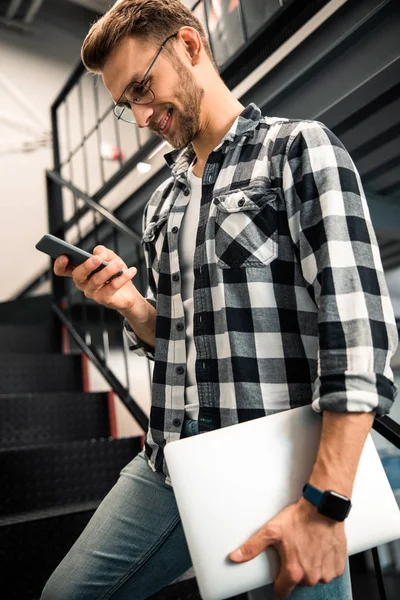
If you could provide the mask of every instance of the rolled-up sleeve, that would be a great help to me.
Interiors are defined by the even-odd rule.
[[[133,330],[128,321],[124,318],[124,323],[123,325],[124,331],[128,344],[129,350],[140,356],[144,356],[150,359],[150,360],[154,360],[154,349],[149,346],[138,337]]]
[[[351,158],[342,144],[332,132],[319,122],[300,122],[293,132],[287,147],[283,171],[283,187],[291,237],[308,291],[318,309],[318,376],[315,382],[312,405],[316,411],[357,412],[376,411],[378,416],[388,413],[397,393],[390,362],[398,343],[397,327],[384,275],[379,249],[359,175]]]

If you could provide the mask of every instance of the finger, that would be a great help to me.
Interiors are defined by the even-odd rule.
[[[335,559],[334,571],[333,578],[343,575],[346,569],[347,561],[347,545],[345,549],[343,552],[341,552],[336,554]]]
[[[54,272],[57,276],[70,277],[71,277],[74,269],[69,263],[68,257],[64,255],[62,255],[55,260],[53,270],[54,268]]]
[[[278,541],[268,533],[270,532],[265,526],[250,538],[242,545],[231,553],[230,553],[229,557],[232,561],[240,563],[248,561],[254,558],[267,548]]]
[[[319,569],[317,570],[313,570],[308,573],[304,575],[302,579],[298,584],[299,585],[307,587],[314,587],[320,580],[321,582],[321,570]]]
[[[101,265],[102,259],[98,256],[93,256],[75,268],[73,272],[73,276],[74,282],[78,289],[83,290],[86,285],[88,277],[91,273]]]
[[[108,305],[112,305],[113,296],[124,286],[136,276],[137,270],[134,266],[125,271],[119,276],[114,279],[108,284],[103,286],[98,295],[95,299],[103,304]]]
[[[114,259],[118,259],[121,260],[119,256],[114,252],[110,249],[104,246],[100,245],[97,245],[93,250],[93,255],[98,256],[100,256],[102,260],[109,262]]]
[[[126,269],[126,265],[119,258],[115,258],[105,267],[100,270],[94,274],[90,273],[87,278],[85,285],[85,293],[90,296],[91,296],[98,291],[104,286],[109,284],[110,280],[116,276],[117,274],[121,275]]]
[[[304,573],[302,567],[298,562],[286,563],[282,560],[281,564],[281,568],[274,584],[274,590],[277,596],[283,598],[287,598],[298,584],[302,581]]]

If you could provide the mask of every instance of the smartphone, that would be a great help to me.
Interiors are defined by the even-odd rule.
[[[45,234],[35,246],[38,250],[47,254],[55,259],[62,255],[66,255],[69,260],[69,264],[74,267],[78,266],[84,262],[89,258],[93,257],[93,255],[50,234]],[[101,264],[93,271],[89,275],[88,279],[101,270],[106,267],[109,263],[103,260]],[[124,271],[119,271],[110,278],[108,282],[112,281],[116,277],[122,275]]]

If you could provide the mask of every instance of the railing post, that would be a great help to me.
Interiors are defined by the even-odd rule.
[[[57,110],[53,105],[51,108],[51,118],[52,136],[53,158],[53,167],[56,172],[60,173],[60,151],[59,146],[58,125]]]
[[[62,195],[62,191],[59,185],[46,173],[47,202],[48,220],[48,228],[50,233],[62,239],[65,239],[65,233],[63,213]],[[51,284],[53,301],[59,304],[66,295],[66,282],[65,278],[56,276],[52,268],[51,280]]]
[[[383,576],[381,568],[379,556],[377,547],[371,549],[373,558],[374,565],[378,588],[380,600],[387,600],[386,592],[384,582]]]

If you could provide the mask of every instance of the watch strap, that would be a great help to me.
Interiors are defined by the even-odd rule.
[[[303,490],[303,497],[316,507],[319,507],[320,504],[324,494],[322,491],[308,483],[304,485]]]

